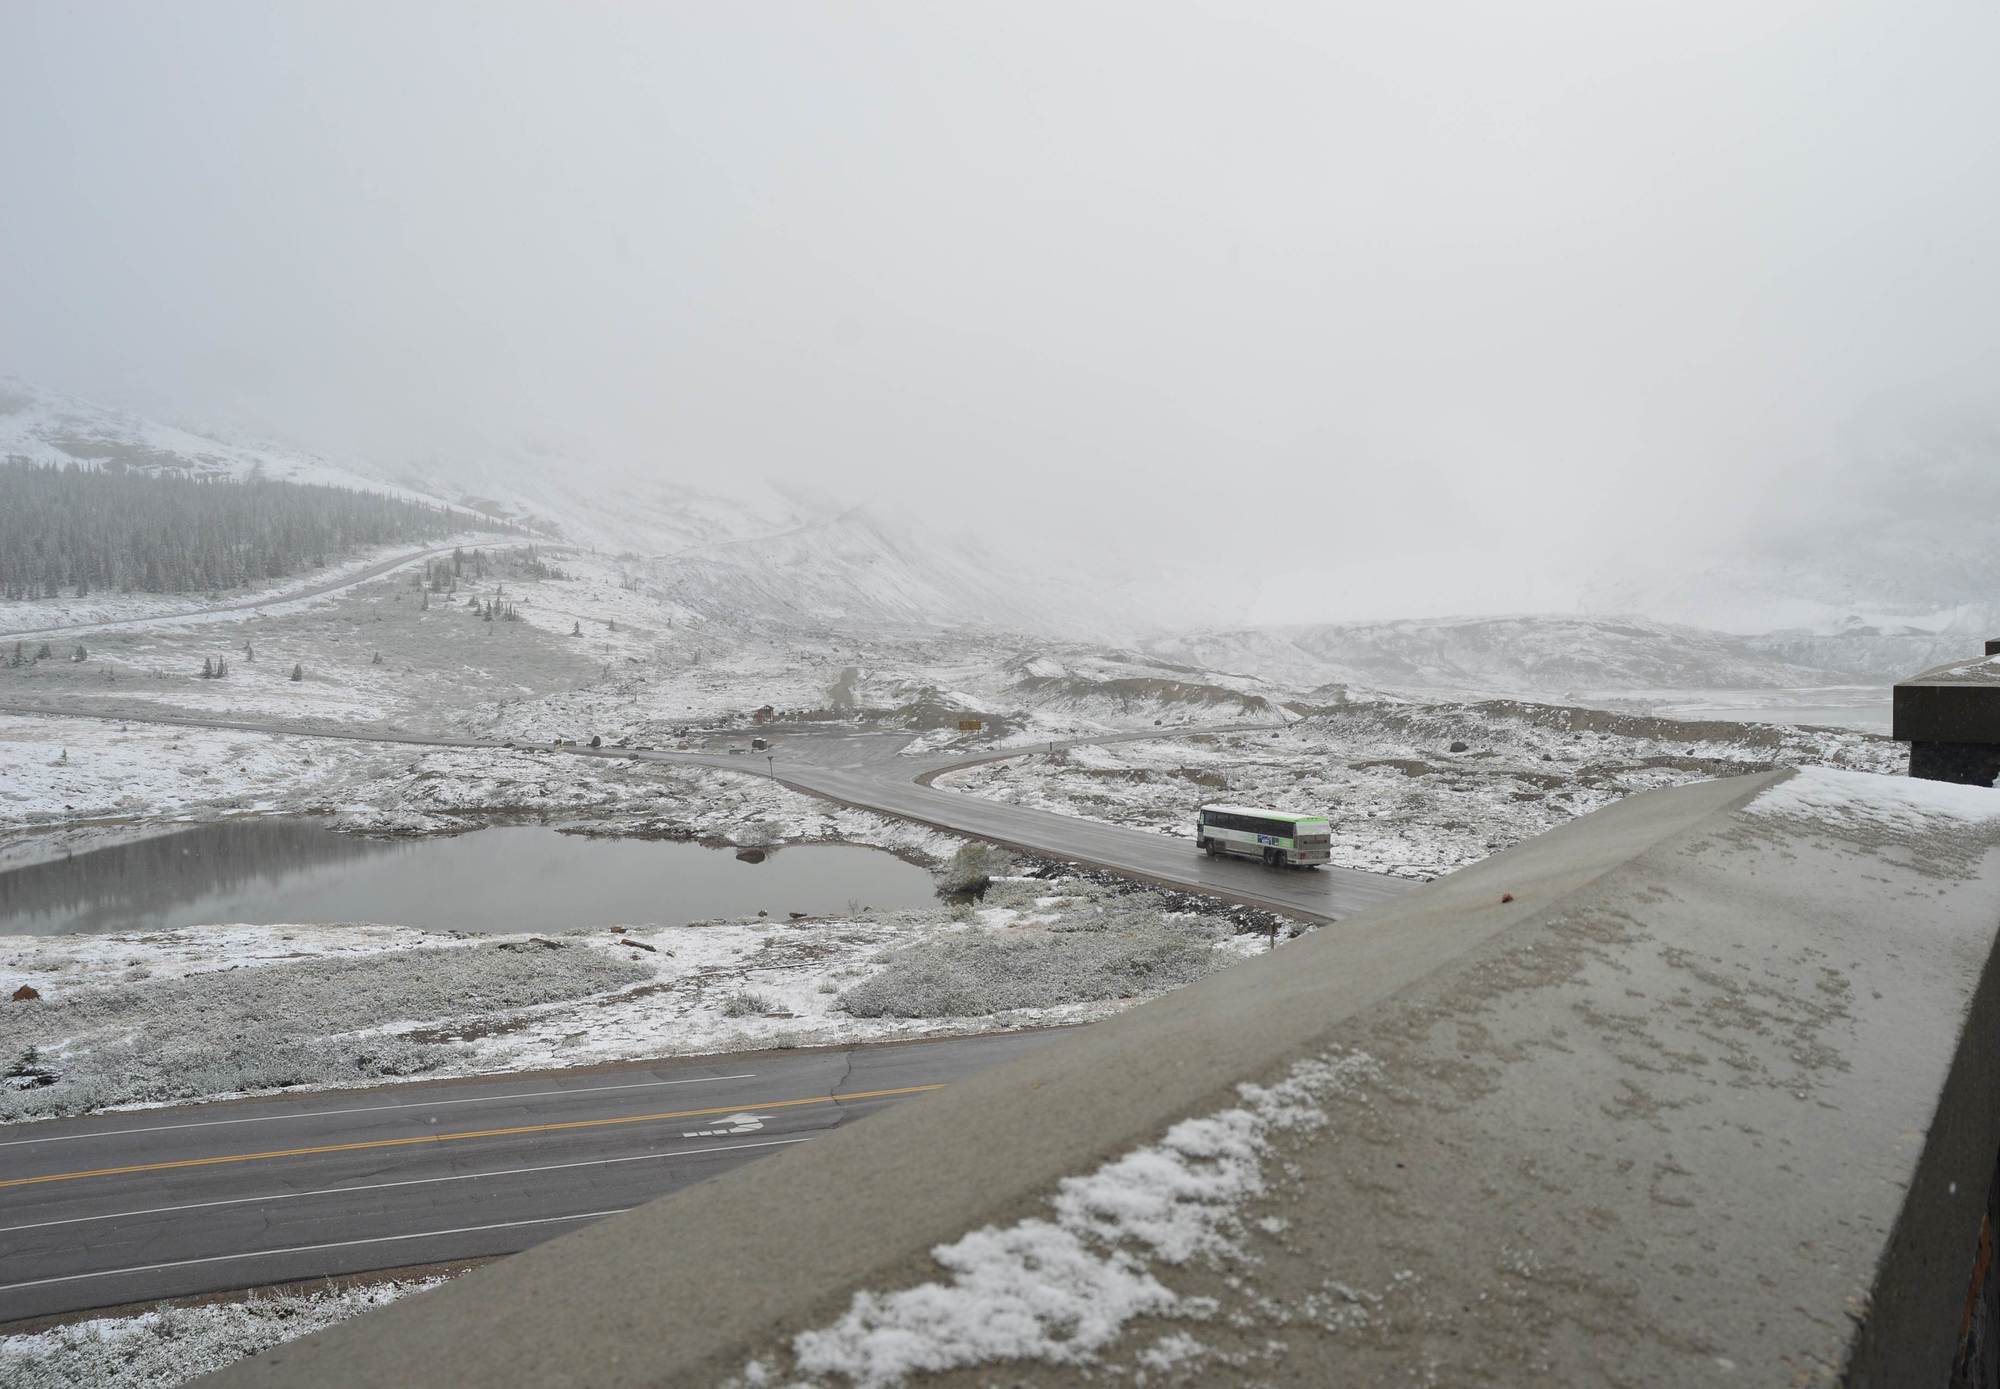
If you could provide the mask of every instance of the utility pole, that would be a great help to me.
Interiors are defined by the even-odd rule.
[[[774,780],[775,779],[774,762],[774,754],[767,754],[767,769]]]

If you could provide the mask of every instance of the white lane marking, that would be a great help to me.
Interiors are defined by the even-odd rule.
[[[754,1078],[758,1073],[737,1074],[589,1087],[579,1087],[502,1095],[468,1097],[407,1104],[395,1104],[276,1114],[109,1130],[0,1141],[0,1147],[67,1141],[290,1119],[304,1119],[401,1110],[416,1116],[428,1108],[471,1103],[500,1103],[517,1100],[598,1093]]]
[[[0,1293],[61,1283],[272,1256],[320,1251],[377,1244],[600,1218],[633,1209],[626,1207],[562,1216],[557,1216],[309,1245],[251,1251],[52,1277],[0,1285]]]
[[[765,1121],[775,1116],[741,1112],[726,1116],[719,1123],[729,1126],[685,1132],[680,1136],[687,1138],[737,1135],[761,1130]]]
[[[5,1226],[0,1226],[0,1233],[10,1233],[101,1221],[329,1195],[358,1193],[406,1187],[569,1170],[574,1169],[795,1144],[812,1140],[810,1136],[763,1140],[759,1142],[711,1146],[644,1154],[424,1178],[213,1200]]]

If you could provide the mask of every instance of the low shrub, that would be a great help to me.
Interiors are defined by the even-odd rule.
[[[722,1005],[723,1014],[731,1018],[761,1015],[779,1010],[776,1002],[767,996],[748,990],[740,990],[725,999]]]
[[[967,893],[983,893],[994,878],[1005,875],[1012,863],[1011,856],[996,846],[978,842],[963,845],[945,865],[934,874],[939,892],[948,894]]]

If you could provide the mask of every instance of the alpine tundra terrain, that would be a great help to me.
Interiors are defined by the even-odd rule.
[[[981,1067],[1045,1028],[1100,1019],[1640,789],[1781,765],[1899,771],[1901,747],[1863,729],[1668,717],[1643,711],[1704,687],[1827,704],[1872,696],[1850,673],[1785,658],[1739,636],[1630,618],[1570,616],[1187,632],[1145,623],[1127,591],[929,536],[889,506],[823,507],[803,495],[660,493],[576,500],[493,474],[464,489],[198,437],[17,387],[0,404],[1,484],[67,518],[8,547],[10,585],[0,607],[0,985],[0,1111],[33,1171],[0,1197],[17,1239],[0,1265],[0,1306],[23,1318],[351,1271],[424,1267],[414,1278],[38,1331],[4,1343],[24,1383],[97,1375],[102,1365],[210,1365],[412,1289],[458,1261],[511,1250]],[[503,879],[525,833],[701,852],[743,876],[719,916],[663,867],[642,909],[607,919],[590,868],[557,868],[563,891],[453,927],[426,926],[434,901],[354,919],[286,865],[307,855],[350,883],[373,880],[376,847],[460,838]],[[405,1111],[463,1117],[445,1136],[482,1134],[488,1106],[574,1134],[557,1154],[522,1137],[518,1172],[580,1165],[621,1175],[615,1188],[515,1177],[476,1192],[446,1165],[399,1167],[394,1203],[361,1208],[342,1158],[290,1176],[314,1196],[276,1209],[233,1194],[242,1123],[266,1130],[254,1148],[398,1145]],[[1325,812],[1333,823],[1333,864],[1309,873],[1204,861],[1190,842],[1194,807],[1217,799]],[[840,896],[770,874],[828,846],[936,879],[915,903],[877,871]],[[148,1252],[71,1240],[72,1222],[111,1229],[139,1210]],[[644,1124],[665,1115],[700,1156],[653,1164]],[[191,1162],[224,1164],[170,1202],[146,1173]],[[67,1174],[110,1167],[135,1173],[87,1202]],[[124,1113],[228,1098],[217,1122]],[[192,881],[178,917],[125,896]],[[391,1084],[401,1100],[284,1097]],[[177,530],[145,527],[151,506],[195,519]],[[292,911],[245,907],[268,879]]]
[[[0,785],[0,863],[19,870],[206,820],[309,815],[354,836],[435,836],[524,821],[575,834],[692,840],[765,854],[816,841],[876,846],[946,872],[970,851],[929,815],[866,788],[923,779],[960,796],[1052,811],[1181,844],[1142,877],[1196,887],[1190,816],[1205,799],[1323,809],[1335,823],[1333,866],[1395,881],[1431,878],[1637,789],[1785,764],[1896,770],[1898,745],[1859,731],[1636,716],[1520,699],[1443,699],[1456,679],[1534,691],[1560,676],[1657,689],[1687,675],[1782,691],[1826,673],[1754,656],[1729,636],[1607,619],[1536,619],[1376,628],[1352,660],[1326,631],[1080,639],[1070,629],[1121,622],[916,541],[865,508],[820,515],[780,498],[656,497],[662,549],[610,551],[595,502],[556,516],[488,479],[487,494],[435,498],[438,533],[329,551],[183,594],[74,582],[86,556],[70,555],[62,580],[0,605],[0,730],[11,774]],[[40,1003],[0,1014],[15,1075],[0,1104],[13,1117],[383,1078],[1083,1020],[1191,978],[1237,949],[1246,906],[1289,908],[1301,927],[1372,900],[1360,887],[1323,905],[1255,872],[1226,888],[1236,907],[1026,862],[958,870],[986,896],[885,913],[864,902],[756,902],[758,913],[696,927],[664,897],[653,915],[522,955],[503,940],[436,939],[402,921],[238,923],[216,930],[7,937],[0,962]],[[365,475],[185,434],[15,388],[0,433],[19,473],[67,456],[77,493],[217,475],[174,505],[231,500],[243,486],[282,498],[288,475],[365,483]],[[272,987],[295,1023],[285,1043],[220,1046],[203,1029]],[[1002,827],[985,832],[1049,857],[1105,866],[1057,821],[1040,843]],[[173,1030],[201,1070],[135,1061]],[[809,768],[854,783],[831,800],[787,788]],[[875,982],[920,969],[952,983],[898,992]],[[154,1018],[151,1033],[122,1030],[127,1007]],[[560,918],[534,921],[528,934],[572,931]]]
[[[1601,6],[1200,5],[924,6],[206,5],[10,0],[0,120],[0,1386],[168,1386],[200,1372],[395,1385],[428,1352],[444,1378],[654,1383],[681,1324],[736,1341],[714,1382],[942,1382],[1319,1383],[1347,1367],[1313,1348],[1368,1339],[1413,1383],[1460,1363],[1545,1381],[1574,1344],[1621,1346],[1597,1377],[1658,1382],[1656,1325],[1693,1355],[1689,1307],[1648,1318],[1538,1258],[1561,1223],[1620,1258],[1645,1245],[1645,1189],[1607,1172],[1632,1221],[1575,1199],[1497,1255],[1461,1244],[1494,1153],[1555,1131],[1496,1101],[1502,1140],[1423,1148],[1450,1289],[1414,1257],[1357,1283],[1254,1197],[1282,1133],[1411,1096],[1342,1066],[1287,1072],[1349,990],[1379,989],[1398,1036],[1416,988],[1560,928],[1508,875],[1522,858],[1567,883],[1600,825],[1698,824],[1767,783],[1834,786],[1859,805],[1918,784],[1890,730],[1891,685],[2000,637],[1998,192],[1993,6]],[[482,1293],[642,1229],[673,1192],[711,1225],[617,1258],[519,1301]],[[1483,1015],[1438,990],[1438,1106],[1466,1107]],[[1171,1329],[1145,1243],[1235,1289]],[[812,1307],[789,1350],[757,1350],[692,1291],[763,1327]],[[1612,1121],[1675,1142],[1691,1121],[1647,1100]],[[1244,1295],[1259,1250],[1308,1273]],[[1790,1033],[1723,1000],[1774,1059]],[[1768,1177],[1784,1133],[1731,1150]],[[1748,978],[1774,955],[1734,914]],[[1563,1085],[1551,1114],[1604,1124]],[[1375,1207],[1403,1175],[1353,1186]]]

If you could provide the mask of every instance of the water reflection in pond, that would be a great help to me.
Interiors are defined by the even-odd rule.
[[[214,823],[0,874],[0,934],[30,934],[169,929],[199,924],[361,921],[479,932],[513,932],[623,923],[675,923],[768,910],[773,915],[843,911],[852,903],[887,911],[935,902],[930,874],[883,851],[850,845],[792,845],[770,853],[763,863],[739,862],[733,852],[680,842],[587,838],[536,826],[497,827],[451,838],[384,840],[341,834],[306,819],[257,819]]]

